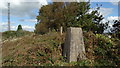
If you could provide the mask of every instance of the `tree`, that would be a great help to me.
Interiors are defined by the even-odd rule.
[[[21,25],[18,25],[17,31],[22,31],[23,30]]]
[[[92,31],[92,32],[101,34],[105,31],[104,30],[108,28],[108,23],[110,22],[106,22],[106,23],[101,21],[104,19],[103,15],[99,15],[101,14],[97,11],[101,8],[97,6],[97,8],[95,10],[91,11],[91,14],[90,11],[90,3],[88,2],[81,2],[79,5],[77,15],[74,22],[76,22],[75,26],[80,26],[80,27],[84,29],[82,30],[88,31]]]
[[[89,14],[90,7],[90,3],[88,2],[53,2],[53,3],[42,7],[39,11],[39,15],[37,16],[38,24],[36,24],[36,28],[40,26],[37,26],[41,23],[45,23],[46,24],[46,28],[50,29],[48,28],[52,29],[50,30],[55,29],[56,31],[60,31],[60,27],[62,26],[65,32],[68,26],[69,27],[81,27],[83,30],[88,31],[93,31],[95,33],[103,33],[106,28],[107,30],[108,23],[104,23],[100,22],[105,18],[98,12],[99,8],[99,7],[95,10],[90,13]],[[36,31],[37,33],[37,30]]]
[[[39,11],[39,16],[38,14],[37,19],[40,25],[40,23],[45,23],[46,24],[48,29],[50,28],[51,30],[54,29],[57,31],[60,27],[62,24],[63,15],[62,11],[62,7],[63,3],[61,2],[62,3],[54,2],[55,3],[45,6],[43,6]],[[37,23],[36,26],[37,28]]]
[[[111,30],[114,35],[115,33],[116,37],[120,39],[120,20],[115,20],[113,25],[113,29]]]
[[[45,27],[47,27],[46,24],[42,23],[39,24],[38,23],[36,28],[35,26],[36,30],[34,32],[38,34],[44,34],[48,32],[50,30]]]

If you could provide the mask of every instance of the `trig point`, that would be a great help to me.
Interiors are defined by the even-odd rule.
[[[71,27],[67,29],[67,34],[66,35],[64,47],[63,52],[63,56],[67,58],[67,62],[70,62],[75,61],[75,62],[79,60],[77,59],[82,60],[86,59],[85,52],[84,42],[83,37],[82,29],[80,28],[75,27]]]

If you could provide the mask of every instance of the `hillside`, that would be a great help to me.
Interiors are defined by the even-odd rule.
[[[87,60],[83,60],[76,62],[67,63],[65,59],[62,55],[62,47],[60,47],[64,45],[65,34],[64,34],[61,36],[59,32],[49,32],[49,33],[42,35],[40,35],[32,33],[27,34],[23,36],[16,37],[10,38],[6,40],[3,41],[2,46],[2,59],[3,57],[2,64],[4,66],[118,66],[119,64],[120,59],[118,58],[120,57],[119,52],[119,47],[120,41],[119,39],[111,38],[111,39],[103,35],[99,34],[95,34],[91,32],[86,32],[82,35],[84,35],[84,40],[86,52]]]
[[[54,0],[48,1],[47,0],[43,2],[41,1],[34,3],[30,2],[24,3],[21,1],[17,1],[17,3],[11,3],[10,5],[10,1],[7,6],[6,3],[3,3],[3,12],[4,14],[2,15],[3,19],[1,26],[3,26],[4,27],[3,32],[1,29],[0,36],[0,41],[2,52],[1,51],[2,55],[2,66],[33,66],[110,66],[119,67],[120,65],[120,21],[116,15],[118,15],[116,11],[118,7],[118,4],[115,5],[114,3],[110,2],[104,2],[106,3],[100,2],[92,3],[91,1],[77,2],[61,2],[54,2]],[[8,11],[8,15],[4,12]],[[105,11],[100,11],[103,10]]]
[[[2,45],[3,61],[3,65],[7,66],[12,65],[17,66],[15,65],[19,66],[38,65],[45,65],[49,64],[47,65],[59,63],[62,61],[61,51],[62,52],[60,47],[59,44],[60,42],[63,43],[63,39],[61,37],[58,33],[47,33],[49,34],[41,35],[36,35],[32,34],[27,36],[28,35],[14,39],[8,40],[10,41],[5,41]]]

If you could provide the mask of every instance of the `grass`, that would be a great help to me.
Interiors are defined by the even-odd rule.
[[[60,33],[55,32],[51,32],[43,35],[39,35],[31,33],[30,33],[27,35],[22,36],[14,38],[13,38],[10,40],[3,42],[2,47],[2,54],[3,59],[2,64],[4,66],[116,66],[120,64],[118,63],[120,59],[119,60],[120,55],[119,54],[118,55],[119,51],[118,47],[119,48],[120,41],[119,39],[111,38],[111,39],[100,34],[95,34],[91,32],[84,33],[84,40],[86,52],[86,57],[89,59],[85,60],[76,62],[66,63],[64,59],[63,58],[62,53],[62,49],[60,45],[64,44],[65,35],[64,33],[61,37]],[[14,40],[15,39],[17,40]]]
[[[50,65],[55,65],[53,64],[58,63],[62,61],[58,59],[62,58],[61,57],[61,48],[59,46],[60,41],[62,43],[63,43],[63,39],[62,36],[58,35],[60,34],[55,32],[54,33],[50,33],[42,35],[31,35],[19,37],[21,39],[19,39],[12,41],[7,41],[2,44],[3,61],[2,65],[3,63],[3,66],[13,66],[11,65],[23,66],[23,65],[25,66],[32,65],[30,66],[35,65],[45,65],[49,66]]]

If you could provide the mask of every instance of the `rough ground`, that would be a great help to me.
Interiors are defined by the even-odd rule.
[[[33,65],[31,66],[36,65],[47,65],[45,66],[49,65],[47,66],[54,65],[59,65],[62,61],[63,58],[62,57],[61,52],[62,54],[61,47],[59,46],[61,42],[62,45],[64,38],[63,40],[63,36],[60,36],[58,32],[57,34],[56,32],[54,33],[50,33],[43,35],[33,35],[35,34],[30,35],[17,38],[11,39],[9,39],[5,41],[3,41],[2,46],[2,54],[3,60],[2,62],[3,66],[28,66]]]

